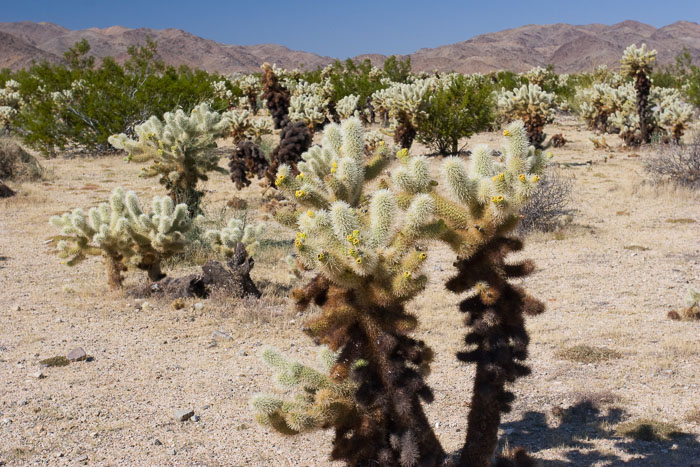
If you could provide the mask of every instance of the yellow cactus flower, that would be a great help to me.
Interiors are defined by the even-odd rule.
[[[349,255],[354,256],[356,254],[356,250],[354,248],[350,248],[347,250]]]
[[[326,257],[324,253],[319,253],[318,255],[318,259],[319,261],[323,261],[327,258]]]
[[[359,244],[359,240],[358,238],[354,238],[352,241],[352,242],[354,245],[358,245]]]
[[[397,158],[400,159],[401,159],[407,156],[408,154],[408,150],[407,148],[403,148],[396,153]]]
[[[412,275],[413,274],[409,271],[404,271],[403,276],[407,279],[411,277]]]
[[[335,162],[332,162],[332,168],[337,168],[338,166],[337,162],[333,161]]]
[[[380,141],[378,144],[379,147],[384,146],[385,142],[384,141]]]
[[[298,190],[295,192],[295,196],[298,198],[301,198],[305,196],[306,196],[307,193],[303,190]]]
[[[300,248],[302,245],[302,241],[300,239],[296,239],[294,243],[297,248]]]
[[[509,130],[505,129],[503,132],[503,136],[508,137],[506,136],[510,136],[510,134]]]
[[[525,182],[526,180],[526,176],[524,174],[520,174],[519,177],[518,177],[521,182]]]
[[[332,167],[334,168],[331,168],[330,172],[333,174],[336,173],[337,169],[338,168]]]
[[[354,237],[350,234],[348,234],[346,238],[348,242],[351,242],[353,238]]]
[[[358,230],[353,230],[352,235],[356,237],[357,236],[359,235],[360,231]]]
[[[360,257],[359,257],[356,259],[356,263],[359,264],[363,263],[362,262],[362,258]]]
[[[304,173],[299,173],[296,177],[296,179],[301,180],[303,180],[304,176]]]
[[[164,152],[163,151],[162,149],[158,149],[157,152],[158,156],[161,157],[162,157]]]
[[[278,186],[282,184],[285,180],[286,178],[287,177],[283,175],[279,175],[276,179],[275,181],[275,185]]]
[[[505,177],[505,175],[504,173],[500,173],[496,175],[491,179],[495,182],[504,181]]]
[[[427,254],[423,252],[421,252],[418,256],[420,260],[425,260],[427,258]]]
[[[532,178],[532,182],[535,183],[537,183],[540,179],[541,178],[537,175],[536,175]]]
[[[492,202],[496,204],[502,204],[504,201],[504,197],[501,195],[497,195],[499,196],[493,196],[492,198]]]
[[[314,211],[310,210],[308,210],[306,214],[308,215],[306,216],[313,218],[315,215]]]
[[[546,154],[547,157],[551,159],[552,158],[554,157],[554,154],[550,151],[549,150]]]

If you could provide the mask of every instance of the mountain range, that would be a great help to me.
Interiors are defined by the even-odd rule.
[[[561,23],[545,25],[529,25],[476,36],[465,41],[433,48],[425,48],[408,55],[396,55],[401,58],[410,57],[414,71],[456,71],[464,73],[487,72],[505,69],[519,72],[526,71],[533,67],[552,64],[559,73],[589,71],[597,65],[605,65],[616,69],[623,51],[628,45],[645,43],[658,51],[658,63],[669,64],[685,48],[690,52],[694,63],[700,62],[700,25],[694,22],[680,21],[660,28],[629,20],[612,25],[595,24],[575,25]],[[262,63],[269,62],[288,69],[297,68],[312,69],[332,63],[333,58],[302,51],[295,51],[281,45],[267,44],[241,46],[225,44],[202,38],[179,29],[131,29],[119,26],[71,30],[52,23],[22,22],[0,23],[0,68],[20,69],[43,60],[57,63],[62,61],[64,52],[79,40],[86,38],[91,46],[91,53],[98,58],[112,56],[118,61],[126,60],[129,45],[144,44],[148,36],[157,42],[159,58],[169,65],[185,65],[223,74],[257,71]],[[359,60],[367,58],[378,66],[388,57],[380,54],[365,54],[352,58]]]

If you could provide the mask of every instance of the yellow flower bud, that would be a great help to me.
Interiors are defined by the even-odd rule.
[[[302,245],[302,243],[300,239],[296,239],[294,243],[297,248],[300,248]]]
[[[537,175],[536,175],[532,178],[532,182],[535,183],[537,183],[540,179],[541,178]]]
[[[332,162],[332,168],[337,168],[338,166],[337,162],[333,161],[335,162]]]
[[[358,238],[354,238],[352,241],[352,242],[354,245],[358,245],[359,244],[359,240]]]
[[[333,168],[332,167],[330,171],[332,174],[336,173],[337,169],[334,167]]]
[[[397,158],[400,159],[401,159],[407,156],[408,154],[408,150],[407,148],[403,148],[396,153]]]
[[[318,255],[318,259],[319,261],[323,261],[327,258],[326,257],[324,253],[319,253]]]
[[[504,181],[505,177],[505,175],[504,173],[500,173],[496,175],[491,179],[495,182],[502,181]]]
[[[420,260],[425,260],[427,258],[427,254],[423,252],[421,252],[418,256]]]
[[[361,264],[362,262],[362,258],[358,257],[356,260],[357,265],[358,264]]]
[[[354,237],[350,234],[348,234],[346,238],[348,242],[351,242],[353,238]]]
[[[315,215],[314,211],[310,210],[308,210],[306,214],[308,215],[306,216],[313,218]]]
[[[520,174],[519,177],[519,179],[521,182],[525,182],[526,180],[526,176],[524,174]]]
[[[503,136],[510,136],[510,134],[509,130],[505,129],[503,132]]]
[[[409,271],[404,271],[403,275],[405,279],[406,277],[407,279],[411,277],[412,273]]]

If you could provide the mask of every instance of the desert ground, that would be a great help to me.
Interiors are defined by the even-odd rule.
[[[299,360],[313,363],[317,349],[299,329],[305,319],[286,297],[297,281],[290,281],[284,259],[294,234],[271,224],[252,275],[264,293],[262,299],[235,300],[224,296],[187,300],[185,308],[174,310],[169,301],[150,300],[144,305],[129,296],[129,290],[146,280],[142,272],[129,273],[123,292],[109,291],[100,259],[92,258],[70,269],[52,254],[45,240],[55,232],[47,218],[74,208],[95,206],[117,186],[135,190],[143,200],[164,193],[154,180],[137,177],[143,165],[124,163],[121,155],[97,158],[53,159],[43,163],[53,173],[48,181],[13,185],[19,194],[0,203],[0,465],[160,465],[309,466],[338,465],[328,461],[332,432],[285,437],[257,424],[247,402],[254,393],[274,391],[272,372],[259,359],[260,350],[270,345]],[[700,193],[652,180],[643,165],[654,150],[621,151],[617,137],[608,138],[614,150],[595,150],[587,138],[593,134],[567,116],[546,128],[547,134],[562,133],[570,142],[553,153],[563,175],[573,180],[573,219],[554,232],[528,234],[522,256],[535,260],[539,270],[521,282],[530,293],[547,304],[547,312],[528,321],[532,375],[515,383],[516,403],[501,425],[501,445],[525,446],[545,466],[589,465],[700,466],[700,322],[667,320],[666,312],[681,306],[689,286],[700,288]],[[437,398],[426,410],[446,450],[455,452],[463,442],[474,369],[455,360],[465,331],[456,305],[461,298],[446,291],[442,283],[454,273],[448,250],[439,248],[429,257],[429,290],[409,306],[422,320],[418,333],[437,354],[429,380]],[[256,183],[238,193],[228,177],[215,174],[206,185],[205,210],[224,217],[226,202],[236,195],[247,200],[251,215],[262,217],[263,189]],[[622,433],[626,423],[643,420],[674,432],[668,438],[649,441]],[[79,346],[92,358],[61,367],[40,368],[39,360],[65,354]],[[500,133],[475,134],[468,143],[500,145]],[[567,358],[578,344],[599,350],[576,361]],[[184,422],[175,420],[175,412],[191,408],[196,417]],[[197,268],[192,263],[170,273],[179,276]],[[427,151],[418,144],[411,153]]]

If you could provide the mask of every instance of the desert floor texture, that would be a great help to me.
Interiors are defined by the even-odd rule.
[[[286,296],[292,288],[283,259],[294,235],[271,225],[252,274],[264,293],[262,300],[234,300],[220,295],[206,300],[187,300],[184,309],[172,310],[169,301],[150,300],[141,308],[127,292],[146,279],[140,272],[129,273],[124,292],[109,292],[101,262],[96,257],[70,269],[51,253],[45,239],[55,233],[47,218],[74,208],[95,206],[117,186],[137,190],[142,200],[164,193],[155,180],[138,178],[142,164],[125,164],[121,156],[45,160],[53,175],[48,181],[15,185],[19,195],[0,203],[0,465],[164,465],[309,466],[338,465],[328,461],[332,432],[285,437],[256,424],[247,400],[255,393],[274,390],[271,371],[259,359],[260,350],[269,344],[302,361],[313,362],[317,348],[299,331],[305,317],[295,311]],[[539,269],[523,282],[527,290],[547,304],[547,312],[528,321],[532,375],[515,383],[516,403],[502,424],[502,444],[526,446],[545,466],[631,465],[700,466],[700,322],[670,321],[665,313],[681,306],[689,285],[700,289],[700,194],[653,181],[643,167],[652,150],[630,151],[617,148],[618,140],[611,136],[612,151],[594,150],[588,139],[592,134],[573,119],[563,118],[546,132],[563,134],[571,142],[554,152],[562,174],[573,179],[573,220],[555,232],[529,234],[522,257],[534,259]],[[437,352],[429,380],[437,399],[426,409],[446,450],[455,451],[462,445],[474,369],[455,360],[465,331],[456,306],[460,298],[447,292],[442,284],[454,272],[447,249],[439,249],[429,257],[429,290],[409,306],[422,320],[418,335]],[[263,188],[256,183],[238,193],[227,177],[215,174],[206,185],[206,212],[225,215],[226,202],[236,195],[247,200],[251,215],[263,216]],[[620,424],[642,419],[671,424],[677,433],[666,440],[646,441],[620,434]],[[565,359],[561,352],[581,343],[611,352],[612,358],[583,363]],[[75,347],[83,347],[92,359],[62,367],[39,368],[39,360],[65,354]],[[486,143],[498,148],[501,136],[494,132],[475,135],[468,144]],[[173,414],[182,409],[194,409],[197,421],[177,422]],[[193,264],[171,272],[176,276],[196,269]],[[417,145],[412,154],[427,150]]]

